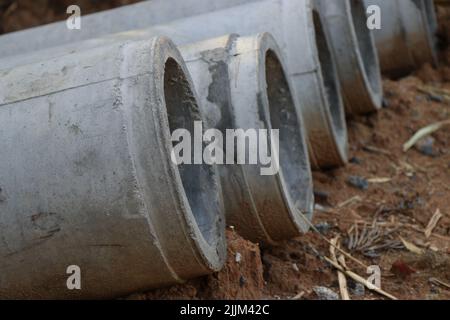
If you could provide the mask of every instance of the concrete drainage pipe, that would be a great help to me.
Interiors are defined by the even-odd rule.
[[[285,71],[281,53],[271,35],[266,33],[248,37],[226,36],[181,47],[182,53],[201,99],[200,105],[204,107],[208,118],[208,125],[225,133],[229,129],[279,129],[279,170],[274,171],[276,175],[261,175],[261,168],[268,165],[219,165],[225,202],[227,223],[234,226],[242,236],[253,241],[271,244],[297,236],[310,227],[304,219],[311,219],[313,211],[313,195],[311,174],[303,123]]]
[[[429,0],[365,0],[366,5],[377,5],[381,10],[381,29],[374,32],[382,70],[385,74],[395,78],[404,76],[426,63],[437,64],[436,39],[435,34],[437,30],[437,24],[435,10],[433,1]]]
[[[204,165],[176,166],[170,159],[171,131],[178,127],[192,131],[193,120],[201,120],[190,78],[175,46],[163,37],[150,40],[103,47],[1,71],[0,96],[0,147],[0,172],[6,173],[0,177],[0,298],[107,298],[179,282],[218,270],[223,264],[226,252],[225,248],[223,204],[214,167]],[[67,268],[74,265],[81,269],[81,290],[67,290]]]
[[[201,100],[200,106],[206,106],[205,115],[208,119],[216,119],[208,122],[212,128],[220,128],[223,134],[228,129],[257,129],[262,125],[268,128],[275,127],[280,130],[280,161],[281,171],[273,176],[261,176],[259,169],[252,166],[221,166],[223,188],[226,199],[228,223],[238,228],[241,234],[250,240],[271,243],[290,238],[309,228],[299,215],[305,213],[308,220],[312,216],[314,204],[311,171],[305,139],[306,134],[299,106],[291,87],[290,80],[285,77],[285,69],[280,51],[271,36],[266,34],[259,37],[252,36],[247,40],[241,39],[234,41],[234,37],[227,36],[184,46],[182,52],[194,81],[194,85]],[[177,32],[178,28],[161,27],[131,33],[139,37],[118,35],[107,38],[90,40],[79,44],[80,49],[86,50],[102,46],[111,46],[120,39],[150,38],[159,34],[172,34],[179,43],[185,37]],[[0,61],[0,69],[38,61],[44,56],[49,59],[76,50],[76,45],[57,47],[50,50],[11,58]],[[248,43],[248,48],[252,55],[236,70],[231,70],[232,61],[242,61],[246,51],[233,53],[231,46],[236,43],[243,45]],[[278,108],[278,113],[263,116],[257,111],[260,104],[263,111],[272,108]],[[266,51],[274,52],[277,58],[271,59],[265,57]],[[242,118],[248,111],[254,119]],[[223,53],[218,56],[213,54],[218,50]],[[237,58],[228,58],[234,54],[238,54]],[[270,122],[270,117],[279,119]],[[239,101],[241,96],[247,101]],[[266,78],[265,70],[270,71]],[[235,79],[242,79],[238,84]],[[281,99],[286,106],[281,106]],[[277,96],[280,91],[283,95]]]
[[[44,49],[94,38],[100,37],[108,34],[143,28],[153,25],[166,23],[170,21],[226,8],[233,6],[251,2],[256,0],[151,0],[125,6],[88,15],[84,15],[83,7],[80,8],[82,16],[81,29],[77,30],[69,30],[65,21],[53,23],[46,25],[15,32],[0,36],[0,57],[12,56],[36,51]]]
[[[315,169],[332,167],[344,165],[348,159],[348,151],[347,132],[344,109],[334,61],[328,46],[328,40],[324,34],[321,22],[316,11],[313,13],[311,0],[266,0],[264,1],[254,1],[243,5],[175,21],[169,24],[156,26],[150,28],[130,31],[32,53],[0,60],[0,68],[36,61],[42,57],[53,57],[77,50],[106,45],[118,40],[137,39],[147,39],[157,35],[166,35],[173,39],[178,45],[182,45],[232,33],[248,36],[263,32],[269,32],[274,36],[286,59],[286,70],[292,82],[296,98],[300,103],[308,135],[311,164]]]
[[[335,58],[339,77],[343,93],[347,113],[352,114],[362,114],[372,112],[381,108],[383,93],[380,68],[375,44],[372,33],[366,26],[367,17],[363,0],[340,0],[336,1],[322,0],[318,0],[316,3],[331,44],[330,45]]]

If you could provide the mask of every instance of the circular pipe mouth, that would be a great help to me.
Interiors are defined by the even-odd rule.
[[[218,235],[222,234],[221,226],[225,222],[221,221],[222,211],[218,201],[220,190],[216,178],[215,170],[212,166],[205,164],[194,164],[194,152],[191,152],[191,164],[181,164],[177,166],[180,176],[185,194],[188,201],[188,205],[203,238],[210,247],[217,247],[218,243]],[[169,126],[171,134],[178,129],[186,129],[194,138],[194,121],[202,121],[196,101],[196,100],[189,83],[182,69],[177,62],[172,58],[168,58],[165,64],[164,77],[164,94]],[[191,142],[191,150],[194,150],[194,140],[192,137]]]
[[[312,192],[312,181],[304,131],[302,130],[303,124],[299,115],[282,65],[275,51],[270,49],[266,51],[265,60],[265,68],[270,120],[271,128],[279,130],[279,165],[280,169],[278,177],[288,208],[298,228],[305,231],[309,228],[305,223],[298,215],[304,213],[309,220],[313,212],[313,202],[311,198]]]
[[[314,9],[312,15],[315,34],[315,38],[320,66],[321,74],[323,80],[325,101],[329,111],[331,120],[330,126],[334,137],[330,137],[336,141],[339,154],[342,164],[345,164],[347,160],[347,132],[345,119],[345,115],[337,72],[330,48],[321,22],[319,13]]]
[[[375,46],[374,40],[369,29],[367,27],[367,17],[363,0],[350,0],[350,11],[353,22],[355,33],[356,33],[357,43],[362,61],[362,66],[367,79],[367,83],[373,94],[379,95],[379,103],[381,105],[382,85],[379,66],[379,62]]]

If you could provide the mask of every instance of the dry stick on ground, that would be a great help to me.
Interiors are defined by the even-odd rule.
[[[417,89],[419,91],[426,94],[431,95],[438,96],[442,98],[442,100],[447,101],[445,102],[450,102],[450,91],[443,89],[437,88],[430,86],[418,86]]]
[[[346,264],[345,257],[342,255],[340,255],[337,260],[338,260],[339,264],[345,269],[349,269],[348,268]],[[350,296],[348,292],[348,288],[347,283],[345,276],[345,274],[341,273],[342,274],[344,279],[345,279],[345,286],[344,290],[346,291],[346,295],[348,295],[349,299],[347,300],[350,300]]]
[[[448,289],[450,289],[450,284],[448,284],[436,278],[430,278],[429,280],[431,283],[439,285],[444,287]]]
[[[401,237],[399,237],[403,244],[405,248],[409,251],[418,255],[420,255],[424,254],[425,250],[422,249],[413,244],[414,243],[409,242],[403,238]]]
[[[340,289],[341,299],[344,300],[351,300],[348,292],[347,283],[346,279],[345,274],[338,270],[337,269],[339,287]],[[331,257],[335,263],[339,263],[337,258],[336,256],[336,252],[335,248],[337,248],[338,247],[339,235],[331,240],[332,245],[330,245],[330,251]],[[343,265],[345,268],[345,260],[343,260],[344,265]],[[340,258],[345,258],[341,254]]]
[[[424,229],[416,225],[406,223],[396,222],[397,223],[387,222],[378,222],[378,225],[383,227],[391,227],[408,228],[416,232],[424,234]],[[372,222],[362,220],[344,219],[340,219],[341,221],[348,222],[354,222],[355,224],[370,225],[374,222]],[[434,233],[432,233],[431,236],[442,240],[450,242],[450,237],[446,237],[446,236]]]
[[[305,294],[305,292],[303,291],[301,292],[295,296],[290,299],[292,300],[300,300]]]
[[[426,238],[429,239],[434,229],[439,221],[443,216],[438,208],[430,220],[426,228],[424,233]]]
[[[449,120],[441,121],[427,126],[421,129],[414,134],[412,138],[403,145],[403,151],[405,152],[412,148],[418,142],[422,139],[426,137],[439,130],[446,125],[450,125],[450,118]]]
[[[354,196],[342,202],[337,205],[338,208],[342,208],[346,206],[355,202],[361,202],[362,200],[363,199],[359,196]]]
[[[318,229],[300,212],[300,216],[311,228],[313,230],[325,241],[329,244],[334,246],[326,237],[322,235]],[[345,256],[358,264],[366,269],[368,268],[368,266],[359,260],[355,258],[351,255],[343,250],[337,247],[335,247],[339,252]]]
[[[339,264],[334,262],[333,260],[327,257],[324,257],[325,260],[337,269],[344,273],[349,277],[358,282],[362,284],[370,290],[378,293],[390,299],[395,300],[399,300],[394,296],[377,287],[362,277],[355,273],[350,270],[346,269]]]

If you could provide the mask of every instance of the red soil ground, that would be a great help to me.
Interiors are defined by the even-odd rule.
[[[313,223],[320,228],[322,234],[313,232],[271,248],[264,248],[243,239],[231,229],[227,230],[228,242],[228,260],[224,269],[217,274],[190,281],[183,285],[132,295],[131,299],[176,299],[181,298],[206,299],[319,299],[312,289],[317,286],[324,286],[339,294],[336,270],[322,258],[330,255],[329,245],[323,238],[330,239],[339,236],[342,240],[342,248],[367,265],[380,265],[382,273],[381,285],[384,290],[401,299],[450,299],[450,289],[431,279],[435,278],[448,284],[450,277],[450,125],[431,135],[428,145],[430,156],[415,148],[403,153],[402,146],[417,130],[432,123],[450,119],[450,102],[437,89],[450,90],[450,50],[442,50],[442,64],[437,70],[427,65],[413,75],[398,81],[384,80],[385,107],[376,114],[353,118],[348,120],[352,162],[344,168],[331,171],[314,173],[315,188],[319,206]],[[65,8],[73,1],[27,0],[0,0],[0,33],[13,31],[65,18]],[[378,230],[377,236],[365,240],[378,248],[371,251],[346,248],[350,234],[355,235],[355,223],[358,223],[359,236],[365,230]],[[94,1],[81,1],[84,14],[125,4],[137,2],[132,0]],[[442,43],[450,43],[450,10],[439,7],[441,26],[440,36]],[[348,279],[351,299],[383,299],[381,295],[365,290],[364,294],[354,282]],[[349,176],[371,179],[367,190],[361,190],[348,184]],[[431,235],[427,238],[424,231],[438,208],[442,215]],[[348,267],[363,277],[367,277],[365,269],[347,259]],[[401,244],[401,238],[423,251],[422,254],[413,253]],[[424,85],[432,87],[432,93],[426,93],[421,90]]]

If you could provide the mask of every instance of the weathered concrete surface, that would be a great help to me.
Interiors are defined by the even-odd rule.
[[[251,35],[262,32],[269,32],[274,36],[286,60],[286,69],[292,83],[295,94],[300,103],[307,131],[311,163],[314,169],[332,167],[344,165],[348,159],[347,131],[340,87],[333,58],[317,12],[313,8],[312,0],[264,0],[226,9],[175,21],[169,24],[111,35],[29,54],[0,60],[0,69],[39,60],[43,57],[55,57],[71,52],[112,43],[119,40],[147,39],[157,35],[166,35],[173,39],[176,44],[181,45],[233,33],[244,35]]]
[[[170,161],[170,132],[176,128],[192,129],[192,121],[201,119],[191,81],[180,55],[171,42],[164,38],[156,38],[146,41],[111,45],[0,71],[0,149],[2,153],[0,160],[0,262],[0,298],[104,298],[122,296],[128,293],[179,282],[221,269],[225,256],[223,202],[220,196],[220,187],[214,168],[209,166],[177,166]],[[68,290],[66,286],[66,267],[77,264],[81,269],[81,290]]]
[[[103,36],[108,34],[143,28],[153,25],[165,23],[170,21],[226,8],[233,6],[251,2],[255,0],[150,0],[88,15],[83,15],[83,7],[82,10],[81,30],[69,30],[66,25],[66,21],[57,22],[38,27],[15,32],[0,36],[0,57],[13,56],[18,54],[22,54],[89,39]]]
[[[316,3],[324,25],[330,40],[330,46],[333,52],[336,62],[338,74],[342,89],[347,113],[354,114],[361,114],[373,112],[381,108],[383,92],[381,78],[381,74],[378,57],[372,32],[367,27],[366,23],[367,19],[366,10],[363,0],[337,0],[333,1],[325,0],[318,0]]]
[[[436,40],[435,35],[437,28],[437,21],[433,1],[427,0],[365,0],[366,6],[373,5],[378,5],[381,10],[381,29],[374,32],[377,47],[382,70],[386,74],[393,77],[401,77],[420,67],[425,63],[437,64]]]
[[[204,110],[210,127],[219,129],[223,134],[228,129],[279,129],[279,159],[280,171],[275,175],[262,176],[260,170],[268,165],[220,165],[220,169],[226,212],[227,224],[234,226],[242,236],[253,241],[273,244],[299,235],[310,227],[304,219],[311,219],[314,206],[312,180],[303,122],[295,98],[292,94],[290,82],[286,76],[280,51],[273,38],[267,32],[256,36],[240,37],[234,35],[211,39],[181,47],[182,53],[200,97],[200,105]]]

